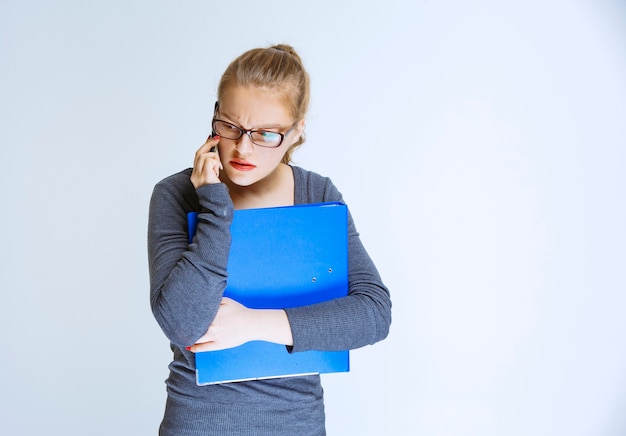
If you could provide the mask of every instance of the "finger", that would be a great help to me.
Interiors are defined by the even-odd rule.
[[[221,160],[217,151],[217,147],[215,147],[215,152],[209,153],[210,154],[208,156],[212,159],[213,169],[215,172],[216,176],[220,177],[219,176],[219,170],[223,170],[223,166],[221,162]]]
[[[195,157],[194,164],[194,168],[197,168],[197,173],[203,173],[210,167],[211,167],[215,159],[215,153],[202,153]]]
[[[205,159],[200,156],[194,161],[194,167],[192,171],[192,175],[191,177],[192,181],[201,186],[207,183],[206,179],[205,166]]]
[[[200,159],[194,168],[193,168],[190,180],[193,185],[196,189],[207,184],[221,183],[219,176],[218,164],[213,162],[208,161],[205,159]]]
[[[203,343],[199,343],[187,348],[186,347],[187,351],[190,351],[194,353],[206,351],[214,351],[220,348],[214,343],[216,342],[205,342]]]
[[[194,160],[193,168],[193,172],[199,175],[203,173],[204,162],[203,155],[201,154],[196,153]]]
[[[219,142],[220,137],[217,135],[213,137],[209,136],[204,144],[196,151],[196,155],[203,154],[211,151],[211,148],[216,147]]]
[[[201,157],[202,164],[201,162],[202,169],[201,174],[204,174],[206,177],[219,178],[219,171],[221,163],[220,162],[214,153],[210,153]]]
[[[194,158],[194,167],[198,167],[199,172],[204,168],[200,168],[200,159],[207,156],[211,156],[217,159],[219,169],[224,169],[219,158],[218,150],[217,146],[219,142],[219,136],[212,138],[210,137],[205,144],[202,145],[196,152]]]
[[[221,167],[221,163],[218,157],[215,153],[206,153],[197,155],[194,163],[194,171],[198,176],[205,175],[209,175],[211,171],[215,176],[219,177],[219,170]]]
[[[202,343],[197,343],[191,346],[187,347],[186,348],[187,351],[190,351],[194,353],[204,351],[209,351],[211,347],[209,346],[213,343],[211,342],[206,342]]]
[[[219,141],[220,137],[219,135],[214,135],[216,136],[209,136],[203,145],[209,145],[209,147],[216,145]]]

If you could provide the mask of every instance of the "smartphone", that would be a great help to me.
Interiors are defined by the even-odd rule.
[[[211,133],[211,134],[207,140],[212,138],[218,135],[216,133],[213,129]],[[217,150],[217,146],[213,146],[210,150],[210,152],[216,152]]]

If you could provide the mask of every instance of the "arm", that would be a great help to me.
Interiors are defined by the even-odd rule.
[[[384,339],[388,334],[391,321],[391,302],[389,293],[368,253],[362,244],[350,213],[348,219],[348,259],[349,263],[348,296],[315,305],[286,309],[293,336],[293,351],[318,350],[325,351],[355,349]],[[329,179],[325,179],[324,186],[318,189],[323,193],[314,193],[315,189],[311,189],[307,196],[308,202],[329,201],[343,201],[342,196]]]
[[[311,349],[326,350],[340,350],[356,348],[382,340],[387,335],[390,322],[390,309],[391,305],[388,292],[382,283],[371,260],[363,248],[353,225],[349,226],[354,230],[350,232],[349,296],[324,303],[285,310],[250,309],[229,298],[223,299],[218,312],[208,331],[199,339],[197,344],[187,349],[194,352],[217,350],[234,347],[253,340],[262,340],[287,345],[295,351],[302,351]]]
[[[174,344],[185,347],[194,344],[207,330],[219,307],[226,284],[226,269],[230,247],[230,224],[232,220],[233,208],[226,186],[220,183],[204,185],[195,190],[186,173],[168,179],[156,185],[151,199],[148,230],[148,249],[151,287],[151,305],[154,316],[166,335]],[[186,212],[199,208],[197,233],[192,244],[188,243]]]
[[[253,309],[247,308],[236,301],[229,298],[223,298],[219,310],[208,331],[198,341],[196,345],[186,348],[193,352],[219,350],[238,346],[249,341],[259,340],[291,346],[293,342],[289,322],[284,310],[278,309]]]
[[[154,315],[165,334],[175,344],[181,346],[193,345],[207,330],[219,308],[223,292],[226,286],[226,270],[230,248],[230,225],[233,215],[233,205],[225,185],[220,183],[219,172],[222,166],[218,155],[215,151],[220,137],[210,137],[195,153],[193,170],[179,173],[160,182],[154,189],[150,204],[148,232],[148,248],[151,290],[151,306]],[[196,234],[192,243],[188,244],[187,212],[200,210]]]
[[[357,348],[380,341],[388,335],[391,318],[391,303],[388,290],[383,284],[375,267],[360,241],[357,233],[353,230],[349,237],[349,296],[310,306],[294,308],[286,310],[291,325],[294,345],[292,351],[302,351],[311,349],[324,350],[344,350]]]

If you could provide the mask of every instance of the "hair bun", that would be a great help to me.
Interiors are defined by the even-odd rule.
[[[271,47],[271,48],[276,50],[288,53],[297,58],[299,58],[299,56],[295,49],[291,46],[286,44],[278,44]]]

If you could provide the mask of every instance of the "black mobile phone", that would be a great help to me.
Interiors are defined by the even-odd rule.
[[[216,133],[213,129],[211,133],[211,134],[208,139],[211,139],[218,135]],[[210,150],[210,152],[215,152],[217,150],[217,146],[213,146]]]

